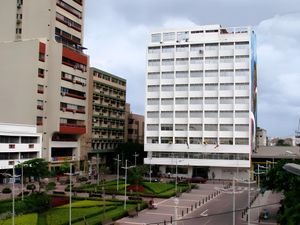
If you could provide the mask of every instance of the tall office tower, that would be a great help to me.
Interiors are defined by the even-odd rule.
[[[92,135],[91,140],[91,151],[88,152],[90,158],[97,156],[98,163],[105,163],[107,154],[112,153],[119,144],[124,142],[125,124],[125,113],[126,91],[126,80],[122,78],[103,71],[96,68],[90,68],[90,81],[89,88],[90,86],[89,101],[89,114],[90,118],[89,131]]]
[[[187,29],[165,30],[152,33],[148,48],[147,63],[145,122],[145,150],[149,154],[144,160],[145,164],[159,165],[162,173],[173,174],[177,171],[179,176],[207,176],[211,178],[232,178],[233,174],[240,177],[248,177],[247,172],[250,166],[252,148],[255,148],[256,88],[256,57],[255,34],[250,28],[224,28],[219,25],[209,25]]]
[[[57,167],[66,162],[71,162],[76,165],[84,159],[84,154],[87,113],[87,103],[86,98],[88,78],[87,72],[89,64],[88,56],[83,53],[83,22],[84,0],[2,0],[0,4],[0,25],[1,29],[0,42],[0,75],[2,80],[0,84],[0,101],[1,107],[0,122],[7,124],[16,124],[36,127],[38,133],[42,133],[42,156],[51,163],[51,167]]]

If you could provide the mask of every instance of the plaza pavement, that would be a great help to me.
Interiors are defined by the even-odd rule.
[[[200,208],[213,199],[218,197],[221,192],[218,191],[214,188],[222,188],[224,187],[223,183],[217,183],[215,184],[210,183],[206,184],[199,184],[197,189],[193,189],[188,193],[184,193],[178,197],[178,203],[177,207],[178,219],[182,218],[182,215],[185,216],[192,212],[196,209]],[[166,221],[170,221],[172,216],[172,220],[174,220],[175,210],[175,205],[174,201],[175,197],[172,197],[168,199],[161,199],[155,198],[153,202],[157,205],[157,209],[146,209],[138,213],[138,216],[132,218],[128,217],[125,217],[115,222],[115,224],[120,225],[142,225],[161,222]],[[202,213],[205,215],[205,212]]]

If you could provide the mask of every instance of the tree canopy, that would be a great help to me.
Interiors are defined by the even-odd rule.
[[[285,198],[282,204],[280,212],[279,219],[280,224],[285,225],[300,225],[300,176],[295,175],[288,172],[283,169],[283,166],[287,163],[292,162],[287,160],[281,160],[267,173],[266,178],[263,182],[262,185],[264,188],[278,192],[283,192]],[[293,161],[293,163],[300,164],[300,160],[296,161]]]
[[[40,158],[36,158],[24,162],[18,165],[19,168],[23,167],[23,171],[24,177],[34,177],[34,179],[39,181],[39,180],[48,176],[49,176],[48,163],[45,159]]]

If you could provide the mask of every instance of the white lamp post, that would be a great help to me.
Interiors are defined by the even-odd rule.
[[[176,157],[176,165],[175,169],[176,167],[175,174],[176,172],[175,185],[175,192],[177,195],[177,189],[178,179],[177,181],[178,173],[178,160]],[[182,162],[184,160],[179,160],[179,162]]]
[[[121,160],[119,158],[119,153],[117,156],[117,159],[113,159],[117,161],[117,192],[119,189],[119,163]]]
[[[125,185],[124,190],[125,188],[124,193],[124,210],[126,210],[126,205],[127,191],[127,170],[136,166],[132,166],[128,167],[127,165],[127,161],[129,160],[125,160],[125,167],[121,167],[124,169],[125,169]]]
[[[12,175],[8,173],[1,173],[3,176],[12,178],[12,225],[15,225],[15,178],[20,176],[16,176],[15,173],[15,161],[8,162],[13,166],[13,175]]]
[[[136,165],[136,160],[139,155],[138,153],[137,155],[136,151],[134,155],[133,155],[135,158],[135,167]]]
[[[69,171],[69,173],[65,173],[65,175],[69,175],[69,187],[70,185],[69,190],[69,225],[71,225],[72,221],[71,223],[72,217],[72,205],[71,207],[72,201],[72,174],[73,176],[72,171],[72,165],[70,162],[69,168],[70,166]]]
[[[24,198],[24,193],[23,188],[24,190],[24,185],[23,170],[23,165],[19,160],[18,162],[21,166],[21,187],[22,199],[23,202]]]

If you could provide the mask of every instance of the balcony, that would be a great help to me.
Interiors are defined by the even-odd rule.
[[[69,27],[70,27],[79,32],[81,32],[81,25],[70,19],[64,16],[59,13],[56,13],[56,20],[64,24]]]
[[[82,134],[86,133],[86,129],[85,125],[81,125],[66,123],[68,124],[64,123],[60,123],[60,133],[67,134]]]
[[[65,1],[57,0],[57,4],[56,2],[57,6],[58,6],[62,8],[68,12],[72,14],[78,18],[80,19],[82,18],[82,14],[81,12],[70,5],[64,2]]]
[[[56,156],[58,157],[53,157],[52,156],[51,161],[58,162],[71,161],[75,160],[75,157],[73,156]]]

